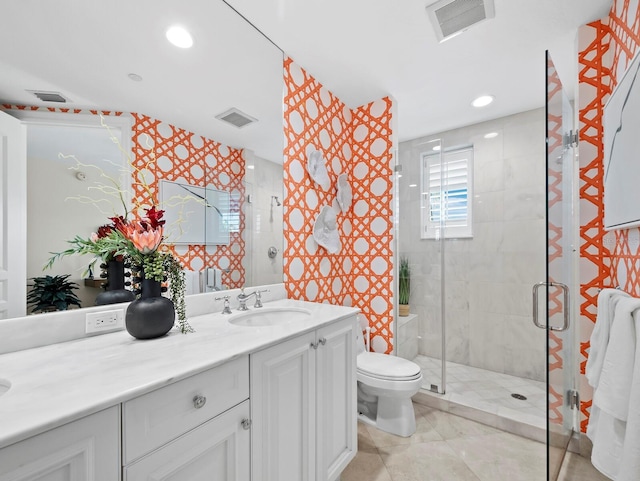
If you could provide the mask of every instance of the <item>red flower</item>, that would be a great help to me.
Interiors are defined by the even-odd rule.
[[[114,229],[115,228],[111,225],[103,225],[98,228],[96,235],[96,239],[103,238],[107,237]]]
[[[161,219],[164,214],[164,210],[156,210],[155,206],[150,207],[152,208],[146,210],[146,215],[147,213],[146,219],[148,219],[151,228],[156,229],[159,227],[164,225],[166,221]]]
[[[125,229],[126,231],[125,226],[127,225],[127,221],[124,217],[120,216],[116,216],[118,217],[109,217],[113,224],[112,228],[124,233]]]

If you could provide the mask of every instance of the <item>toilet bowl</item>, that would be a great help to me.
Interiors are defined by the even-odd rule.
[[[358,329],[357,382],[357,390],[359,419],[364,422],[375,426],[379,429],[397,435],[406,437],[412,435],[416,429],[415,415],[411,398],[420,389],[422,381],[422,374],[419,366],[411,361],[395,356],[385,354],[368,352],[365,348],[364,338],[360,329]],[[366,323],[361,321],[361,325]]]

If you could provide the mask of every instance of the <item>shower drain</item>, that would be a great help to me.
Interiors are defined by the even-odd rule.
[[[516,393],[512,393],[511,396],[516,399],[521,400],[525,400],[527,399],[526,396]]]

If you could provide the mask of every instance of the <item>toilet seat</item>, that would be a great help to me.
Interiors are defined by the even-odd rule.
[[[379,353],[363,352],[357,356],[357,370],[361,373],[369,377],[381,380],[398,381],[410,381],[415,380],[421,377],[421,371],[419,366],[413,362],[399,357]]]

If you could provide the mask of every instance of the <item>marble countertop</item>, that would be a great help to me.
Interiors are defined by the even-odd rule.
[[[184,335],[174,329],[166,337],[150,340],[135,340],[125,330],[117,332],[0,355],[0,384],[3,380],[11,382],[11,388],[0,397],[0,448],[107,408],[224,363],[230,360],[259,350],[291,337],[313,330],[325,324],[343,319],[359,312],[356,308],[283,299],[264,303],[264,307],[301,307],[309,310],[311,315],[303,320],[272,327],[247,327],[234,325],[228,322],[237,312],[230,316],[216,313],[193,317],[188,320],[196,332]]]

